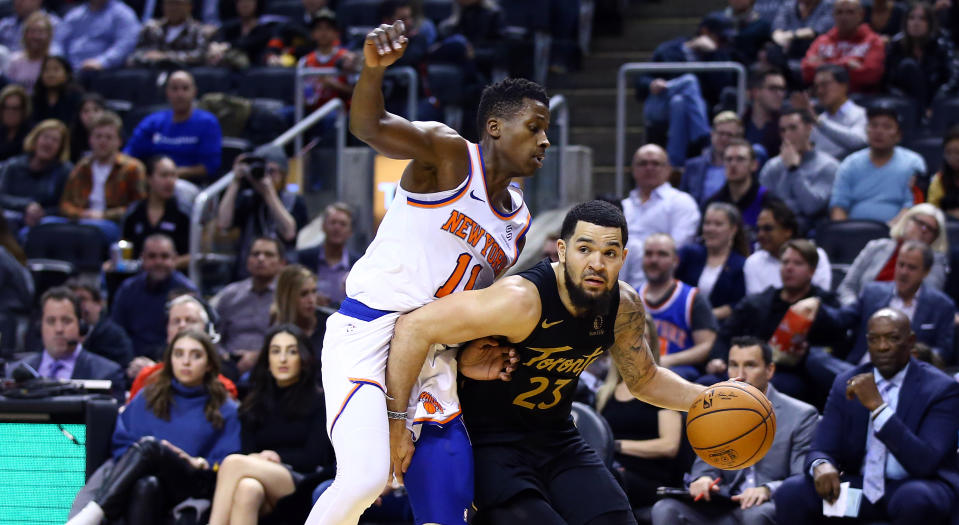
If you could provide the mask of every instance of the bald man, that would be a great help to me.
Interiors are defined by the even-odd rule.
[[[638,290],[645,281],[642,266],[643,243],[648,236],[654,233],[667,233],[679,247],[694,240],[700,222],[700,211],[693,197],[671,186],[668,181],[672,170],[664,149],[655,144],[648,144],[641,147],[635,152],[632,162],[632,174],[636,187],[621,203],[629,230],[628,253],[621,277]]]
[[[864,22],[864,10],[859,0],[839,0],[834,3],[833,10],[834,28],[814,40],[802,61],[803,81],[808,84],[812,83],[817,67],[826,64],[837,64],[846,68],[849,72],[851,92],[870,92],[875,90],[882,78],[884,70],[885,48],[881,38]]]
[[[959,488],[959,469],[956,450],[959,427],[959,384],[933,366],[910,357],[916,339],[907,316],[898,310],[883,308],[869,318],[867,339],[871,361],[837,377],[833,385],[802,474],[788,478],[774,495],[777,523],[783,525],[814,523],[822,519],[823,501],[834,502],[840,495],[840,482],[849,482],[851,488],[863,490],[858,516],[863,522],[888,521],[894,524],[941,523],[951,515]]]
[[[165,90],[171,108],[151,114],[138,124],[123,152],[145,161],[157,154],[166,154],[176,163],[178,176],[197,182],[212,182],[219,173],[222,137],[220,126],[215,116],[204,110],[194,107],[197,91],[193,77],[189,72],[180,70],[173,73],[168,78]]]

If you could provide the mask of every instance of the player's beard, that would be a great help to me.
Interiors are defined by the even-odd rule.
[[[566,266],[563,273],[566,287],[570,300],[574,307],[581,310],[585,310],[585,314],[580,317],[588,317],[605,314],[608,311],[612,293],[609,289],[603,291],[603,293],[597,296],[590,296],[579,286],[572,281],[570,269]]]

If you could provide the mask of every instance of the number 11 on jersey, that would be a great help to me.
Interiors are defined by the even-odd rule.
[[[464,252],[457,257],[456,265],[452,272],[446,281],[434,294],[436,298],[441,298],[455,291],[457,287],[462,280],[473,258],[470,253]],[[475,286],[476,280],[482,268],[481,264],[476,263],[470,270],[468,279],[463,290],[472,290]]]

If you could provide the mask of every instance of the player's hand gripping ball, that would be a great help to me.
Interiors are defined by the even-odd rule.
[[[724,470],[738,470],[754,465],[768,452],[774,440],[776,428],[774,408],[762,392],[747,383],[738,381],[725,381],[710,386],[700,394],[689,409],[686,424],[687,437],[696,454],[708,464]]]

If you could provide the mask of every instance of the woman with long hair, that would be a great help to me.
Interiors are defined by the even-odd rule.
[[[304,266],[296,264],[286,266],[277,277],[274,301],[270,313],[271,324],[293,324],[302,330],[310,342],[312,350],[318,362],[325,328],[319,321],[316,313],[317,303],[317,279],[315,274]]]
[[[938,207],[951,216],[959,220],[959,124],[950,128],[943,139],[943,160],[941,170],[934,175],[929,186],[927,198],[928,202]]]
[[[91,502],[69,521],[68,525],[97,525],[104,519],[113,520],[122,516],[128,507],[131,496],[144,477],[153,476],[158,480],[163,502],[172,506],[189,497],[209,498],[213,493],[215,473],[220,462],[228,455],[240,449],[240,425],[236,403],[228,398],[226,389],[217,378],[220,367],[219,357],[209,337],[204,332],[188,329],[175,336],[163,355],[164,368],[152,376],[152,381],[119,415],[113,437],[112,454],[116,462]],[[139,513],[131,523],[144,524],[160,522],[167,509],[153,509],[161,512]]]
[[[0,161],[6,160],[22,153],[25,139],[30,129],[32,113],[31,99],[24,87],[11,83],[0,90]]]
[[[952,69],[953,43],[938,30],[938,23],[932,5],[926,2],[917,2],[910,7],[902,22],[901,31],[892,38],[887,47],[885,65],[885,82],[887,87],[897,89],[916,101],[921,109],[929,108],[937,94],[951,92],[955,87],[955,73]]]
[[[242,428],[242,454],[228,455],[219,469],[209,524],[214,525],[235,525],[256,524],[259,517],[269,514],[271,519],[292,523],[303,523],[310,509],[310,497],[313,489],[320,481],[332,477],[333,451],[325,430],[325,408],[322,395],[316,385],[316,369],[313,356],[302,331],[293,324],[279,324],[266,333],[262,349],[251,373],[251,389],[240,408]]]
[[[49,55],[44,58],[39,77],[34,89],[33,98],[34,113],[37,120],[54,118],[63,122],[68,126],[72,126],[80,108],[83,92],[74,82],[72,65],[63,56]]]
[[[28,92],[32,92],[34,86],[39,76],[44,59],[48,55],[53,36],[53,25],[49,15],[41,9],[28,16],[22,25],[22,49],[13,53],[4,73],[8,80],[14,83],[22,85]]]
[[[0,207],[23,213],[23,224],[29,227],[36,226],[45,215],[56,215],[59,211],[59,201],[72,166],[69,160],[68,128],[59,120],[49,119],[41,122],[31,130],[24,140],[24,153],[7,161],[0,166]]]
[[[842,304],[848,304],[858,300],[859,293],[866,284],[873,281],[892,281],[900,247],[904,241],[913,240],[923,242],[932,248],[934,255],[933,266],[922,283],[940,290],[944,289],[948,267],[949,250],[945,216],[940,209],[929,203],[921,203],[910,208],[891,229],[889,238],[875,239],[869,242],[857,256],[839,286],[836,292]]]
[[[739,210],[733,205],[721,202],[714,202],[707,207],[702,224],[702,243],[688,244],[679,249],[678,256],[680,261],[676,271],[676,277],[689,285],[698,287],[700,292],[708,298],[713,308],[713,313],[717,320],[723,320],[731,314],[733,306],[745,296],[745,282],[743,267],[749,251],[745,236],[744,227]]]
[[[102,95],[95,93],[88,93],[82,96],[79,108],[79,113],[75,116],[71,130],[71,159],[74,164],[88,154],[90,150],[89,139],[92,126],[99,116],[107,109],[106,102]]]

